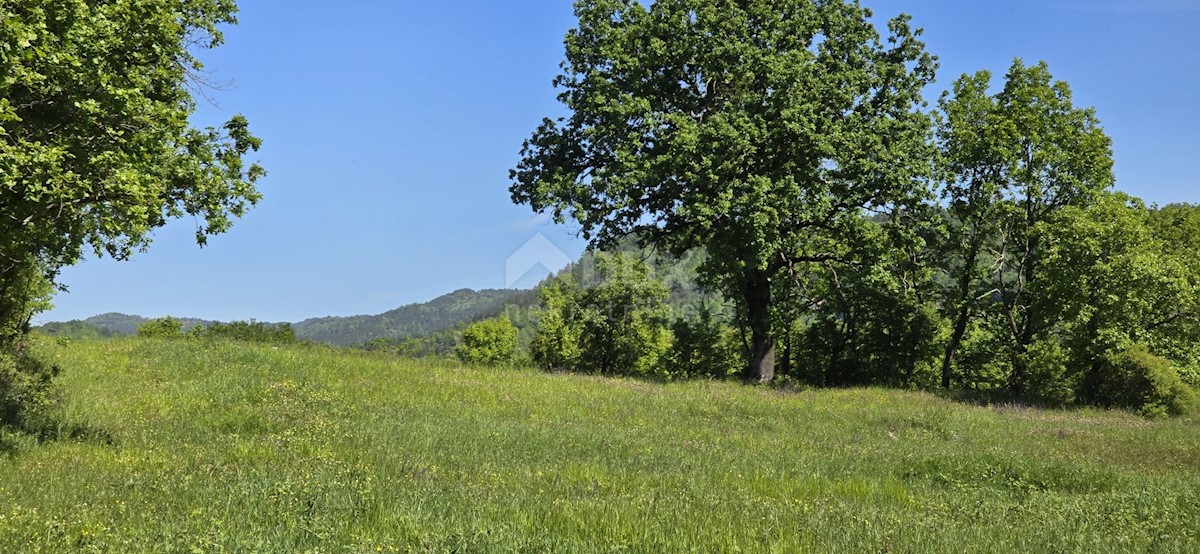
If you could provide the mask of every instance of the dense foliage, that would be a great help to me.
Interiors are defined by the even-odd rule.
[[[75,262],[88,250],[122,260],[150,245],[153,231],[175,217],[188,216],[196,221],[196,242],[224,231],[261,197],[254,185],[265,171],[245,158],[261,145],[240,114],[217,128],[196,129],[189,120],[195,106],[192,93],[206,83],[198,52],[222,44],[221,25],[236,23],[233,0],[86,1],[82,0],[7,0],[0,4],[0,325],[0,354],[20,359],[31,316],[46,307],[41,300],[62,268]]]
[[[292,325],[288,323],[272,324],[252,320],[248,321],[233,321],[229,323],[212,322],[206,325],[198,325],[191,328],[187,333],[187,337],[203,339],[226,339],[271,344],[289,344],[297,342],[297,335]]]
[[[542,308],[538,314],[540,331],[531,344],[531,353],[534,363],[548,370],[569,370],[603,374],[652,376],[664,368],[665,357],[670,346],[670,333],[668,328],[667,287],[652,277],[646,264],[629,256],[600,254],[596,256],[597,285],[583,289],[569,273],[541,288]]]
[[[460,360],[468,364],[496,366],[510,364],[515,361],[518,351],[518,330],[507,317],[502,315],[496,318],[489,318],[466,326],[462,333],[461,343],[457,346],[455,353]]]
[[[736,366],[751,380],[768,381],[777,373],[816,386],[876,385],[949,390],[971,395],[1061,405],[1084,403],[1130,407],[1152,416],[1189,412],[1200,372],[1200,208],[1184,205],[1157,207],[1114,191],[1112,145],[1094,109],[1075,106],[1070,86],[1054,79],[1046,63],[1013,62],[998,88],[989,71],[961,76],[928,112],[919,91],[930,82],[936,65],[903,15],[890,21],[885,42],[858,3],[787,0],[733,5],[686,0],[654,1],[585,0],[575,4],[579,25],[567,34],[563,73],[555,82],[568,116],[544,120],[524,146],[522,160],[512,172],[512,199],[562,221],[573,218],[598,249],[633,239],[675,255],[699,258],[694,282],[723,296],[734,310],[690,319],[677,314],[662,335],[649,320],[589,316],[595,296],[640,310],[656,305],[658,294],[623,296],[604,283],[582,286],[565,279],[546,285],[533,357],[545,368],[652,375],[725,375]],[[644,357],[628,353],[632,344],[667,354]],[[626,286],[652,290],[639,273]]]
[[[228,323],[213,322],[203,325],[192,326],[185,331],[181,320],[169,316],[148,321],[137,328],[137,336],[145,338],[163,338],[172,339],[185,338],[204,340],[232,340],[271,344],[290,344],[298,342],[293,326],[287,323],[274,324],[255,321],[235,321]]]
[[[775,374],[776,345],[772,322],[779,305],[772,285],[821,262],[855,260],[861,253],[863,210],[893,213],[923,198],[922,181],[930,172],[930,116],[922,111],[922,88],[932,82],[935,62],[904,15],[890,20],[886,39],[870,21],[871,12],[857,3],[798,0],[740,3],[699,0],[660,0],[648,5],[633,1],[600,0],[577,2],[578,27],[567,34],[563,72],[555,81],[569,116],[544,120],[524,146],[520,163],[512,172],[512,200],[552,214],[558,222],[572,217],[596,246],[608,246],[631,233],[676,255],[701,247],[707,252],[702,271],[706,281],[736,303],[750,334],[749,377],[766,382]]]

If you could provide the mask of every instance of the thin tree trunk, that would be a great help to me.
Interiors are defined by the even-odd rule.
[[[954,357],[961,346],[971,315],[972,302],[971,295],[972,275],[975,270],[981,245],[982,237],[978,225],[973,225],[971,238],[959,281],[958,302],[959,307],[952,335],[948,344],[943,358],[941,386],[945,389],[950,389]]]
[[[780,373],[785,376],[791,375],[792,371],[792,334],[790,324],[785,331],[784,342],[785,340],[785,345],[782,363],[780,369]]]

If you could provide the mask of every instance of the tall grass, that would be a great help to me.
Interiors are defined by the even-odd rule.
[[[57,418],[69,438],[39,443],[9,437],[7,456],[0,456],[0,552],[406,552],[410,551],[529,552],[716,552],[1200,551],[1200,431],[1197,419],[1150,421],[1118,412],[1057,412],[954,404],[925,394],[863,389],[787,393],[720,382],[663,384],[508,370],[473,369],[314,347],[130,339],[62,344],[50,349],[62,368],[63,404]]]

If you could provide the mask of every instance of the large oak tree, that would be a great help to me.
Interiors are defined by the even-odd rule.
[[[578,27],[568,32],[562,73],[555,81],[569,116],[544,120],[524,146],[520,163],[511,173],[513,199],[563,221],[574,219],[595,246],[603,247],[629,234],[676,253],[702,247],[710,254],[701,272],[740,306],[751,336],[749,377],[766,382],[774,376],[775,342],[772,335],[773,283],[807,266],[851,258],[864,215],[924,199],[930,167],[930,117],[925,113],[921,90],[933,80],[936,63],[904,15],[890,20],[883,39],[866,7],[840,0],[658,0],[649,5],[632,0],[582,0],[576,3]]]

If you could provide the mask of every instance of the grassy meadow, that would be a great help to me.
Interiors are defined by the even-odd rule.
[[[45,352],[61,366],[60,438],[41,442],[13,433],[0,438],[0,552],[976,552],[1200,552],[1200,419],[1152,421],[1119,412],[1069,412],[956,404],[927,394],[868,389],[786,392],[721,382],[656,383],[511,370],[481,369],[325,348],[135,339],[48,343]]]

